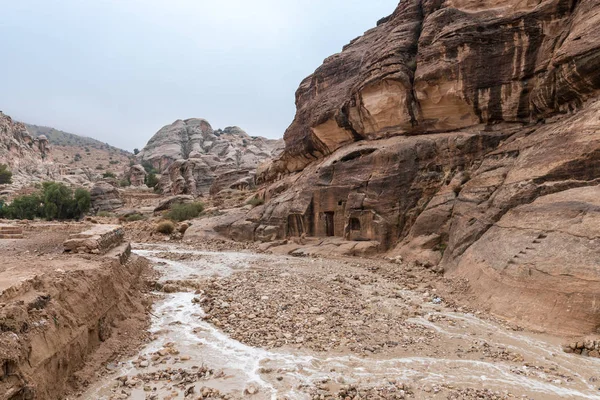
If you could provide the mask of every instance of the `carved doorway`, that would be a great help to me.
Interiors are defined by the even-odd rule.
[[[334,217],[335,213],[333,212],[326,212],[324,213],[325,221],[325,229],[326,235],[330,237],[335,236],[335,232]]]

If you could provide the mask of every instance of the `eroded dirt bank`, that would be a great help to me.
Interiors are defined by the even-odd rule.
[[[83,230],[84,224],[33,224],[25,229],[25,239],[0,241],[0,331],[0,398],[10,400],[32,399],[51,400],[61,399],[68,392],[77,391],[96,379],[109,361],[127,354],[138,347],[146,332],[148,321],[146,310],[150,303],[145,294],[145,275],[151,273],[147,260],[134,255],[123,264],[118,260],[127,247],[118,248],[106,255],[83,255],[63,254],[62,244],[69,234]]]
[[[279,256],[246,252],[206,251],[171,245],[136,245],[135,252],[148,258],[162,275],[155,285],[163,298],[154,305],[151,330],[153,340],[134,357],[119,364],[113,375],[104,378],[79,397],[83,399],[189,399],[209,398],[304,399],[403,399],[503,399],[507,398],[556,399],[593,399],[599,396],[598,370],[600,360],[562,353],[563,338],[529,332],[520,327],[455,305],[451,292],[462,288],[427,269],[379,260],[340,258],[335,259]],[[453,289],[440,292],[437,286]]]

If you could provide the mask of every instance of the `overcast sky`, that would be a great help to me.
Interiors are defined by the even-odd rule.
[[[327,56],[341,51],[341,47],[375,25],[377,20],[392,13],[399,0],[92,0],[0,0],[0,43],[3,49],[0,64],[0,109],[15,119],[93,137],[125,149],[141,148],[157,130],[177,119],[196,117],[207,118],[214,129],[237,124],[251,134],[279,138],[292,120],[295,112],[294,93],[302,79],[313,72]]]

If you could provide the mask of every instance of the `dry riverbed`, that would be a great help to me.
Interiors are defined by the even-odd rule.
[[[198,399],[202,398],[311,399],[416,399],[599,398],[600,360],[562,353],[560,339],[527,332],[517,327],[459,307],[435,289],[453,285],[428,269],[380,260],[351,259],[299,258],[244,252],[202,251],[168,245],[137,245],[136,253],[149,259],[162,276],[154,286],[160,294],[154,308],[151,332],[153,340],[132,359],[108,366],[112,372],[81,395],[80,399]]]

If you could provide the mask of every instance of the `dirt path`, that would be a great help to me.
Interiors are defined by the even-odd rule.
[[[165,292],[155,306],[151,331],[155,339],[133,359],[113,367],[116,372],[89,389],[80,399],[129,399],[239,398],[274,399],[379,398],[475,399],[479,398],[600,399],[599,360],[566,354],[561,351],[560,339],[526,332],[508,324],[480,318],[452,305],[450,300],[438,296],[434,288],[441,278],[429,271],[380,261],[349,259],[310,259],[235,252],[206,252],[164,245],[139,245],[135,253],[148,257],[163,275],[156,287]]]

